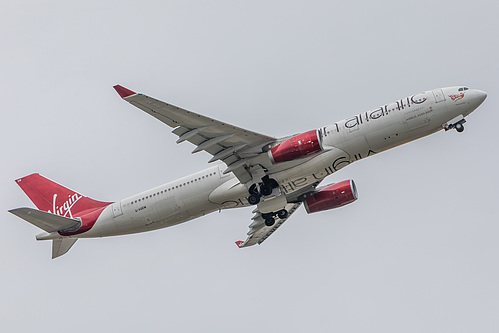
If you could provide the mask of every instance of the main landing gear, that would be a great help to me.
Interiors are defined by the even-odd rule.
[[[274,188],[279,188],[278,182],[273,179],[271,179],[267,176],[262,178],[262,182],[258,184],[253,184],[249,189],[249,197],[247,198],[250,205],[257,205],[260,201],[261,197],[269,196],[272,192]]]
[[[258,207],[269,213],[263,213],[261,214],[266,226],[270,227],[270,226],[274,225],[276,217],[280,219],[284,219],[288,217],[288,211],[285,209],[281,209],[276,212],[268,212],[279,207],[285,206],[285,199],[281,194],[267,199],[261,204],[265,204],[266,207]],[[261,183],[251,185],[249,189],[249,195],[247,199],[250,205],[256,205],[260,203],[261,199],[270,196],[279,185],[276,180],[272,179],[271,180],[268,176],[264,176]],[[282,205],[279,204],[280,200],[284,200],[284,203],[281,202]],[[277,203],[277,207],[272,207]],[[271,206],[267,206],[270,202]]]
[[[288,213],[287,210],[283,209],[275,213],[266,213],[262,214],[262,218],[264,219],[265,223],[265,225],[270,227],[270,226],[274,225],[275,221],[275,216],[276,216],[281,219],[284,219],[288,217]]]

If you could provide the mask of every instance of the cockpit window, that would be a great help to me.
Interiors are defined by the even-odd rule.
[[[469,90],[469,88],[467,87],[461,87],[463,88],[459,88],[458,91],[460,92]]]
[[[463,88],[459,88],[458,90],[459,92],[463,91]]]
[[[468,87],[464,87],[465,92],[467,89],[468,91]]]

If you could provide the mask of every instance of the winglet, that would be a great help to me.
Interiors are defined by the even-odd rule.
[[[120,85],[116,85],[112,87],[117,91],[117,92],[120,96],[120,97],[124,99],[124,98],[137,94],[137,93],[126,88]]]
[[[244,241],[237,241],[235,242],[238,247],[241,248],[241,247],[244,243]]]

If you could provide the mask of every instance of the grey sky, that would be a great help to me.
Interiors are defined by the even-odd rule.
[[[0,331],[5,332],[103,331],[240,332],[497,332],[499,328],[499,270],[497,266],[499,227],[495,211],[498,196],[496,116],[497,102],[499,7],[497,1],[340,1],[138,1],[16,1],[2,4],[0,44],[1,149],[0,206],[1,218]],[[233,242],[246,237],[252,209],[229,210],[159,231],[122,237],[79,241],[67,255],[51,261],[51,243],[33,240],[39,230],[6,212],[13,207],[34,206],[13,181],[35,171],[93,198],[115,201],[204,168],[209,158],[204,152],[192,156],[190,144],[177,145],[168,127],[125,102],[111,88],[115,83],[211,117],[276,137],[313,129],[423,90],[461,84],[487,91],[489,99],[469,117],[464,134],[442,132],[352,165],[327,179],[326,183],[354,178],[359,190],[359,201],[338,210],[308,215],[302,209],[262,245],[239,250]]]

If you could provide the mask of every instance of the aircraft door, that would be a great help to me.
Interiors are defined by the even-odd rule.
[[[113,205],[113,216],[116,217],[121,216],[123,213],[122,209],[121,202],[115,202]]]
[[[432,91],[435,99],[436,104],[437,103],[445,101],[445,96],[442,90],[443,89],[436,89]]]

